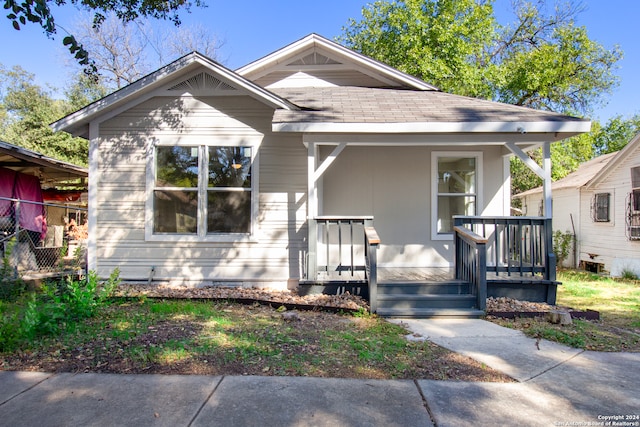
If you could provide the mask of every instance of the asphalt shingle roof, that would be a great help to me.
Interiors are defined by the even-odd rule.
[[[561,179],[552,183],[552,191],[555,191],[566,188],[578,188],[585,185],[616,156],[620,152],[616,151],[611,153],[605,154],[583,163],[573,172]],[[522,197],[542,192],[544,188],[540,186],[515,195],[513,197]]]
[[[579,118],[517,106],[450,94],[437,91],[429,91],[344,86],[340,87],[304,88],[278,88],[271,91],[297,105],[302,110],[276,110],[273,123],[370,123],[455,122],[495,122],[584,121]]]

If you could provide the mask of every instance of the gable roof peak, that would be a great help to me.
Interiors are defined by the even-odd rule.
[[[76,136],[88,138],[88,123],[98,116],[104,116],[107,112],[115,110],[131,103],[139,102],[146,95],[174,80],[187,79],[182,81],[177,81],[167,89],[179,88],[183,83],[189,85],[191,74],[201,68],[207,76],[203,77],[213,84],[211,76],[218,82],[213,86],[217,88],[232,88],[242,90],[251,96],[275,108],[292,109],[298,109],[299,107],[285,99],[258,85],[199,52],[193,51],[179,58],[165,66],[114,92],[58,120],[50,125],[54,131],[64,130]]]
[[[250,80],[254,80],[268,73],[277,67],[297,59],[296,57],[310,50],[321,51],[329,60],[341,63],[348,62],[359,68],[381,76],[386,80],[396,82],[400,85],[412,89],[438,91],[439,89],[417,78],[367,56],[343,46],[316,33],[312,33],[236,70],[238,74]]]

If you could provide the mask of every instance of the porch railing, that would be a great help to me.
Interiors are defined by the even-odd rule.
[[[73,269],[84,268],[85,261],[83,240],[86,240],[86,231],[83,225],[88,209],[74,206],[45,203],[10,198],[0,197],[0,257],[6,257],[15,274],[52,273]],[[67,219],[66,225],[63,218]]]
[[[312,237],[309,242],[309,253],[307,269],[307,280],[316,280],[359,281],[367,280],[366,249],[367,244],[365,229],[373,227],[373,217],[367,216],[322,216],[310,221],[311,236],[317,236],[316,240]]]
[[[486,256],[486,251],[487,239],[482,237],[466,228],[457,225],[454,229],[454,244],[455,248],[454,265],[454,269],[455,279],[464,281],[471,284],[471,292],[477,299],[477,308],[481,310],[486,310],[487,287],[486,278],[487,273]]]
[[[540,276],[547,281],[556,281],[556,260],[553,251],[552,225],[550,218],[536,217],[484,217],[454,216],[454,226],[465,228],[487,240],[486,256],[487,272],[497,275],[504,273],[508,276],[516,275],[523,276]]]

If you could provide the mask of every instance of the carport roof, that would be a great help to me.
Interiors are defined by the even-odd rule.
[[[41,154],[6,142],[0,141],[0,166],[24,173],[39,177],[43,188],[50,188],[75,179],[83,179],[88,177],[88,169],[66,162],[45,156]]]

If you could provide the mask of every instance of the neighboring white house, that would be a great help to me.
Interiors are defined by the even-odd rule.
[[[631,272],[640,277],[640,134],[634,138],[620,151],[600,156],[583,164],[574,172],[552,184],[553,198],[553,230],[576,235],[575,252],[565,261],[565,266],[581,266],[593,271],[606,271],[615,277],[621,276],[625,271]],[[523,215],[538,215],[543,205],[541,188],[536,188],[514,196],[522,201]]]
[[[451,266],[453,258],[452,215],[509,216],[510,202],[509,157],[542,145],[548,153],[549,143],[590,130],[589,120],[444,93],[426,83],[319,36],[312,34],[234,72],[197,53],[189,54],[142,79],[56,122],[53,127],[90,140],[89,230],[89,267],[103,277],[118,267],[124,280],[178,280],[265,286],[293,286],[306,277],[311,257],[323,257],[322,240],[314,225],[317,216],[372,217],[381,240],[378,261],[381,266]],[[550,180],[549,165],[538,171]]]

